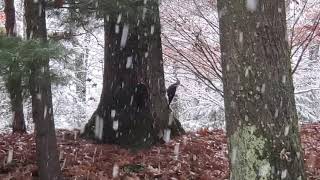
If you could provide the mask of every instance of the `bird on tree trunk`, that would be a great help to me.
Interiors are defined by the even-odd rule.
[[[177,88],[180,84],[180,82],[178,79],[177,82],[169,86],[167,90],[167,94],[169,102],[169,106],[172,101],[175,95]]]

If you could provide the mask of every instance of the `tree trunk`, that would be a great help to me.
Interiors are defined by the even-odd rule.
[[[86,88],[87,70],[88,50],[88,49],[86,48],[84,53],[81,53],[79,57],[75,60],[76,72],[76,76],[78,83],[77,81],[76,88],[76,92],[78,96],[78,98],[82,101],[80,102],[85,102],[86,100]]]
[[[160,21],[159,19],[158,0],[150,0],[143,2],[124,2],[117,4],[114,0],[106,4],[107,7],[105,21],[105,58],[103,88],[99,105],[86,127],[83,135],[89,137],[94,137],[102,142],[115,143],[123,146],[136,147],[138,148],[152,145],[165,135],[168,139],[168,135],[183,133],[183,129],[177,120],[169,124],[169,110],[167,101],[165,95],[164,75],[160,33]]]
[[[79,102],[78,104],[77,102],[78,112],[79,112],[77,117],[78,121],[76,122],[78,125],[78,127],[82,126],[79,123],[87,118],[85,106],[84,106],[86,103],[86,90],[87,72],[87,68],[88,54],[89,50],[90,49],[86,48],[84,53],[81,53],[78,58],[75,59],[76,76],[77,80],[76,87],[76,92],[78,96]]]
[[[9,68],[8,78],[8,82],[6,83],[7,89],[10,95],[11,107],[13,114],[13,124],[12,122],[13,133],[15,132],[26,133],[26,129],[23,110],[23,106],[22,85],[22,79],[21,74],[19,68],[19,62],[12,62]],[[15,28],[15,15],[14,0],[5,0],[5,7],[4,11],[6,16],[5,29],[6,27],[6,35],[9,36],[14,36],[16,35]]]
[[[7,36],[15,36],[16,32],[15,31],[15,15],[14,0],[4,0],[5,5],[5,9],[4,10],[6,18],[5,27]]]
[[[231,175],[230,179],[276,179],[293,180],[306,179],[304,171],[303,152],[301,148],[297,114],[295,104],[293,81],[292,79],[286,30],[286,21],[285,0],[262,0],[258,1],[218,0],[218,7],[220,20],[221,46],[225,108]]]
[[[13,113],[13,122],[12,126],[13,130],[13,133],[17,132],[22,133],[26,133],[26,127],[24,118],[23,107],[22,84],[21,75],[19,71],[21,71],[20,70],[16,68],[20,66],[17,63],[13,62],[12,63],[10,67],[8,81],[6,84],[6,86],[10,95],[11,104],[11,108]]]
[[[39,171],[39,178],[42,180],[51,180],[62,179],[58,156],[57,143],[55,132],[52,101],[51,84],[49,72],[49,59],[35,59],[31,64],[30,91],[32,98],[32,111],[33,119],[35,123],[36,145],[37,160]],[[25,0],[25,15],[27,27],[27,39],[38,39],[46,43],[47,33],[46,29],[45,0],[40,0],[36,1],[32,0]]]

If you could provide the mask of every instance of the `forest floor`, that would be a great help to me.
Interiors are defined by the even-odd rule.
[[[114,145],[108,145],[96,144],[90,141],[77,138],[76,131],[58,130],[57,134],[60,153],[60,160],[62,169],[65,179],[90,180],[99,180],[112,179],[113,175],[118,177],[113,179],[133,180],[146,179],[170,179],[189,180],[193,179],[202,180],[219,180],[228,179],[229,174],[227,154],[226,136],[223,130],[208,131],[206,128],[197,132],[191,132],[181,137],[172,139],[170,143],[155,146],[151,149],[134,152],[122,149]],[[0,134],[0,180],[8,179],[23,180],[36,179],[37,175],[37,169],[35,157],[35,142],[32,134],[23,135],[15,134]],[[320,179],[320,123],[302,124],[301,131],[301,136],[305,153],[305,163],[309,179],[312,180]],[[7,163],[8,153],[13,150],[13,157],[11,163]]]

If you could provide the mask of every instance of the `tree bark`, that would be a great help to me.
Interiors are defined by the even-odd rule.
[[[23,92],[22,85],[22,81],[20,72],[20,70],[16,68],[20,66],[16,62],[12,62],[9,69],[9,76],[7,81],[6,86],[10,95],[11,107],[13,114],[13,122],[12,127],[13,129],[13,133],[17,132],[20,133],[26,133],[26,127],[24,118],[23,107],[23,98],[22,94]]]
[[[8,82],[6,83],[7,89],[10,95],[11,107],[13,114],[13,121],[12,125],[13,133],[17,132],[22,133],[26,133],[26,129],[23,110],[22,81],[21,72],[20,74],[19,66],[19,62],[16,62],[13,60],[9,68],[8,78]],[[5,0],[5,8],[4,10],[6,18],[5,26],[6,30],[6,35],[9,36],[16,36],[15,27],[15,15],[14,0]]]
[[[286,28],[286,21],[285,0],[262,0],[258,1],[232,0],[218,0],[218,7],[220,20],[221,46],[226,121],[231,174],[229,179],[278,179],[291,180],[306,179],[304,171],[303,154],[300,142],[298,119],[295,104],[294,91],[288,47]]]
[[[170,113],[165,95],[164,75],[160,33],[159,7],[158,0],[150,0],[143,2],[122,2],[118,4],[114,1],[106,4],[107,8],[105,18],[105,58],[103,88],[99,105],[86,127],[83,135],[87,137],[94,137],[102,142],[115,143],[124,146],[141,148],[152,145],[164,136],[164,132],[168,135],[170,131],[172,135],[184,132],[178,120],[169,123],[169,113]]]
[[[16,32],[15,31],[15,15],[14,0],[4,0],[5,5],[5,9],[4,10],[6,18],[5,27],[7,36],[15,36]]]
[[[86,100],[86,88],[87,70],[88,50],[87,48],[86,48],[84,53],[81,53],[77,59],[75,61],[76,73],[76,77],[78,82],[76,85],[76,92],[78,96],[78,98],[82,101],[80,102],[85,102]]]
[[[32,114],[35,124],[36,144],[37,162],[39,170],[39,178],[42,180],[58,180],[62,179],[58,156],[57,143],[55,132],[53,113],[52,97],[50,76],[49,73],[49,59],[36,59],[31,63],[30,90],[32,98]],[[36,39],[46,43],[47,35],[46,27],[45,4],[45,0],[40,0],[36,1],[32,0],[25,0],[25,14],[27,29],[27,39]]]

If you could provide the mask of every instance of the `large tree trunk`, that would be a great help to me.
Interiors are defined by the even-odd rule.
[[[26,132],[26,128],[24,119],[23,106],[22,85],[22,80],[21,73],[19,67],[19,62],[12,62],[9,68],[8,78],[8,82],[6,84],[7,89],[10,95],[11,107],[13,114],[13,122],[12,124],[13,132],[17,132],[24,133]],[[6,32],[7,36],[14,36],[16,35],[15,28],[15,15],[14,0],[5,0],[5,7],[4,11],[6,16],[6,20],[5,24]]]
[[[293,81],[292,79],[286,30],[286,21],[285,0],[262,0],[258,1],[232,0],[219,0],[218,5],[220,21],[221,45],[226,120],[231,172],[230,179],[279,179],[292,180],[305,179],[303,157],[303,152],[301,148],[297,114],[295,105]]]
[[[55,132],[52,101],[51,84],[49,72],[49,59],[34,59],[31,65],[30,90],[32,98],[32,111],[33,119],[35,123],[36,145],[37,160],[39,171],[39,178],[42,180],[62,179],[58,156],[57,144]],[[36,1],[32,0],[25,0],[25,15],[27,27],[27,39],[38,39],[46,43],[47,33],[46,29],[45,0],[40,0]]]
[[[173,123],[169,122],[169,110],[167,101],[165,95],[164,75],[160,33],[160,21],[159,19],[158,0],[150,0],[148,1],[119,3],[117,6],[113,0],[106,4],[107,7],[105,21],[105,58],[103,88],[99,106],[86,126],[84,136],[94,137],[102,142],[115,143],[123,146],[138,147],[145,147],[153,144],[163,137],[165,133],[167,139],[169,134],[178,134],[184,131],[176,118]]]

